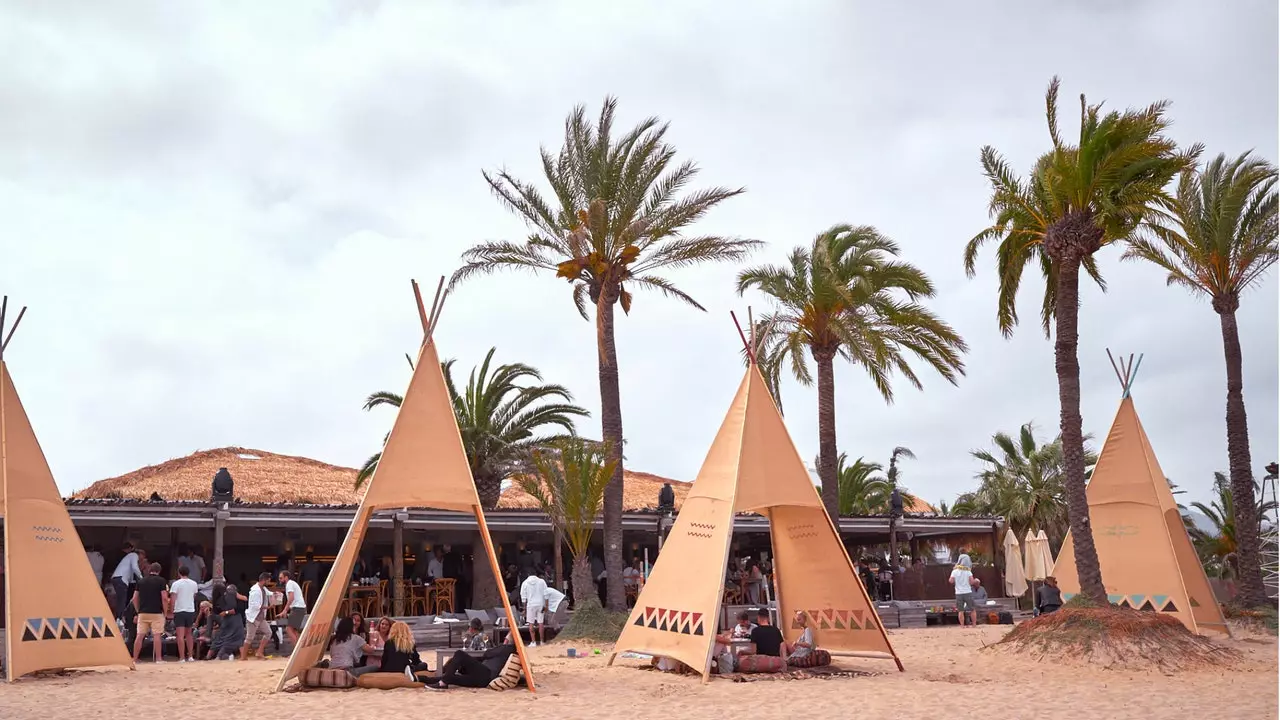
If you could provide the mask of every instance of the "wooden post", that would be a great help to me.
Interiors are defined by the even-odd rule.
[[[553,569],[555,577],[556,589],[563,592],[566,588],[566,584],[564,576],[562,555],[563,537],[563,533],[560,528],[556,528],[554,532],[554,552]],[[501,584],[501,575],[498,582]]]
[[[890,600],[894,600],[894,585],[897,578],[897,571],[899,564],[899,560],[897,548],[897,517],[891,516],[889,520],[889,569],[891,573],[890,590]]]
[[[168,577],[172,579],[177,579],[178,551],[177,552],[178,539],[178,528],[172,527],[170,534],[170,540],[169,544],[170,548],[168,573]]]
[[[404,551],[403,532],[404,524],[407,519],[407,512],[396,512],[393,518],[393,554],[392,579],[393,615],[397,617],[404,617],[404,598],[403,594],[404,564]]]
[[[998,523],[993,522],[992,527],[992,552],[993,563],[997,580],[998,588],[989,588],[987,593],[997,592],[1002,596],[1007,596],[1004,583],[1003,564],[1001,560],[1002,545],[999,541],[999,528]]]
[[[500,592],[510,632],[514,634],[513,640],[524,671],[526,682],[531,692],[536,692],[534,681],[531,673],[522,638],[519,634],[519,625],[511,608],[509,597],[506,592]],[[500,588],[504,588],[501,570],[498,563],[482,508],[477,504],[473,509],[480,533],[496,582]]]
[[[214,556],[212,577],[225,579],[224,564],[224,534],[226,522],[230,515],[229,510],[218,509],[215,514]]]

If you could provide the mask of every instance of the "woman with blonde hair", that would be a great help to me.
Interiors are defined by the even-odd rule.
[[[410,627],[402,621],[394,621],[391,626],[383,646],[380,671],[385,672],[403,673],[411,679],[415,679],[414,672],[421,664],[415,645],[415,641]]]
[[[830,664],[830,656],[828,652],[817,648],[814,630],[805,611],[796,611],[792,628],[799,627],[803,630],[795,642],[788,646],[787,665],[805,668],[809,667],[824,666]]]

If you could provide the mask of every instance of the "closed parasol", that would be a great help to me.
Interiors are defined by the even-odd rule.
[[[1006,595],[1010,597],[1019,597],[1026,592],[1027,586],[1023,566],[1023,559],[1020,545],[1014,531],[1010,527],[1006,533],[1003,543],[1003,548],[1005,559],[1005,568],[1004,579]]]

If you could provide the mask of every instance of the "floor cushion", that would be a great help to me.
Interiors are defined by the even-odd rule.
[[[520,679],[522,670],[518,653],[512,652],[508,657],[501,672],[489,683],[488,688],[495,690],[506,690],[516,687]]]
[[[740,655],[737,662],[737,672],[744,673],[761,673],[780,672],[785,669],[786,663],[783,658],[775,656],[750,654],[752,655]]]
[[[356,679],[356,686],[363,688],[383,689],[410,688],[421,688],[423,683],[412,680],[402,673],[380,672],[364,673]]]
[[[788,658],[788,664],[794,667],[803,668],[826,666],[831,663],[831,657],[828,651],[820,649],[816,649],[804,657]]]
[[[337,669],[313,667],[303,670],[299,676],[299,680],[302,686],[310,688],[350,688],[356,686],[356,679],[346,669]]]

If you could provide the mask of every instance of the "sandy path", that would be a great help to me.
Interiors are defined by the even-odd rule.
[[[785,682],[734,683],[722,680],[704,686],[695,678],[637,670],[635,660],[606,669],[604,656],[566,659],[562,645],[531,650],[539,693],[454,690],[448,692],[351,690],[272,694],[284,661],[142,664],[137,671],[85,671],[72,676],[29,679],[0,688],[0,718],[149,719],[190,717],[204,709],[224,718],[254,716],[285,720],[420,716],[543,720],[571,718],[643,717],[707,719],[739,716],[830,719],[856,717],[935,718],[947,715],[961,697],[973,717],[1009,719],[1038,717],[1233,720],[1277,717],[1277,662],[1275,638],[1253,637],[1228,641],[1248,658],[1243,669],[1168,675],[1053,666],[980,651],[981,646],[1001,637],[1001,628],[963,631],[957,628],[898,631],[889,633],[908,670],[899,675],[888,662],[845,661],[846,667],[884,672],[878,676]]]

